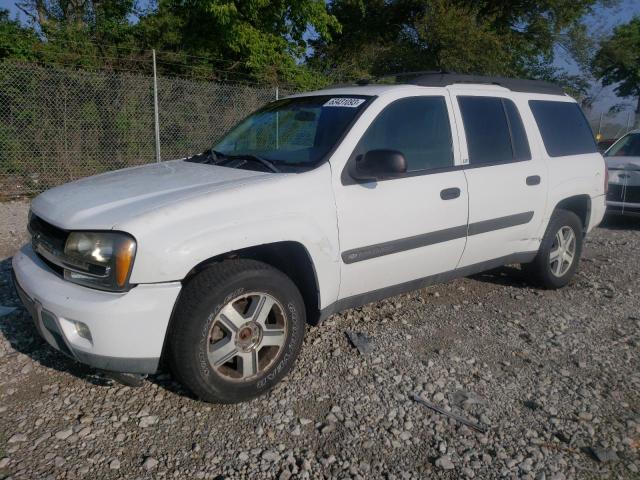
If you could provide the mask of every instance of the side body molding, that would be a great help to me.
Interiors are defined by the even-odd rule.
[[[374,245],[349,250],[342,253],[342,259],[344,263],[349,264],[391,254],[457,239],[463,238],[467,235],[476,235],[488,232],[525,224],[531,221],[535,213],[531,211],[468,224],[446,229]]]

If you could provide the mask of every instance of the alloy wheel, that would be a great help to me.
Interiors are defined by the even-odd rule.
[[[236,297],[225,305],[216,316],[209,331],[207,356],[210,366],[226,379],[236,381],[246,381],[252,379],[270,367],[277,358],[285,344],[287,333],[287,319],[284,308],[276,298],[264,292],[252,292]]]
[[[572,228],[568,226],[563,226],[557,231],[549,256],[549,263],[552,274],[557,277],[562,277],[567,273],[573,264],[575,258],[576,248],[576,237]]]

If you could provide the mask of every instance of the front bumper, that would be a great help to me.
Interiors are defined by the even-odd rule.
[[[26,245],[13,258],[14,285],[25,307],[32,316],[39,334],[54,348],[78,361],[103,370],[130,373],[153,373],[157,371],[167,329],[173,309],[181,288],[180,282],[156,284],[142,284],[125,293],[112,293],[92,289],[71,283],[59,277],[35,254],[30,245]],[[77,332],[76,322],[83,322],[92,334],[90,340]]]
[[[638,183],[640,180],[640,175],[637,170],[611,170],[612,180],[609,184],[609,189],[607,197],[607,213],[617,215],[633,216],[637,217],[640,216],[640,186]]]
[[[630,216],[636,217],[640,217],[640,203],[618,202],[612,201],[607,201],[607,214]]]

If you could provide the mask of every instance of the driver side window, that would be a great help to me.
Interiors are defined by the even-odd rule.
[[[437,96],[411,97],[398,100],[387,106],[372,123],[360,141],[354,153],[356,157],[362,155],[371,150],[383,149],[400,151],[405,157],[407,162],[407,172],[417,172],[450,167],[454,165],[453,155],[452,138],[447,108],[444,97]]]

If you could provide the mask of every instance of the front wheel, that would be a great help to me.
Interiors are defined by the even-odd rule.
[[[525,270],[536,283],[545,288],[558,289],[569,283],[577,268],[582,250],[584,233],[582,222],[576,214],[570,211],[559,209],[553,213],[537,254],[532,263],[523,266]]]
[[[170,366],[177,379],[203,400],[219,403],[234,403],[248,400],[266,392],[278,383],[291,369],[301,349],[306,324],[303,300],[297,288],[285,274],[266,264],[251,260],[226,260],[201,272],[186,285],[179,301],[168,340]]]

